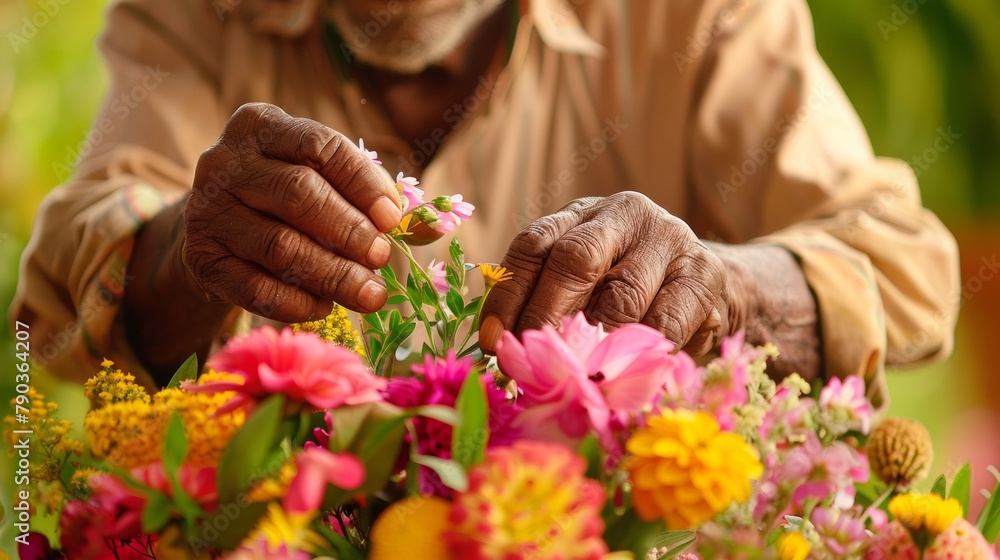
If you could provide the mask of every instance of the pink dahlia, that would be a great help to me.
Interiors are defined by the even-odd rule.
[[[590,326],[582,312],[572,317],[563,318],[560,331],[547,325],[538,330],[526,330],[519,341],[511,332],[505,332],[497,348],[497,354],[502,371],[517,382],[524,394],[518,400],[526,406],[513,427],[526,438],[553,441],[576,442],[593,430],[608,451],[620,451],[620,436],[613,427],[629,425],[621,417],[633,417],[649,409],[660,397],[665,385],[671,379],[677,379],[677,391],[683,394],[686,383],[695,375],[693,361],[684,353],[671,354],[674,344],[664,338],[660,332],[641,324],[626,325],[607,335],[601,326]]]
[[[517,441],[510,446],[490,449],[484,462],[472,468],[469,474],[469,490],[455,497],[450,516],[452,528],[445,533],[445,539],[455,558],[474,560],[504,560],[516,558],[558,558],[566,560],[599,560],[609,551],[601,536],[604,526],[601,513],[605,500],[605,489],[601,484],[585,477],[586,463],[581,457],[559,444],[525,441]]]
[[[390,380],[384,392],[385,401],[405,409],[425,405],[454,406],[462,385],[472,370],[473,362],[471,357],[456,358],[453,351],[444,358],[425,355],[423,365],[412,365],[414,377],[395,377]],[[496,387],[491,374],[481,374],[480,379],[486,393],[489,410],[489,430],[487,446],[491,447],[509,444],[513,438],[508,426],[520,411],[515,405],[509,402],[503,389]],[[451,458],[453,427],[433,418],[417,417],[412,420],[419,453],[447,459]],[[421,494],[448,497],[452,494],[435,472],[422,466],[418,472],[418,487]],[[411,435],[407,434],[406,441],[412,443]]]
[[[327,343],[314,333],[293,331],[287,327],[280,332],[269,326],[263,326],[244,336],[234,338],[220,351],[210,359],[209,364],[214,370],[239,376],[243,380],[211,382],[199,385],[191,382],[184,383],[185,390],[192,392],[236,391],[238,395],[218,409],[220,414],[242,407],[254,407],[257,401],[274,393],[281,393],[293,401],[307,403],[319,409],[330,409],[345,405],[361,404],[379,401],[385,380],[372,374],[365,366],[357,354],[341,346]]]

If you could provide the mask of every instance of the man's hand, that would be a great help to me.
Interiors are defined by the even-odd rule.
[[[780,246],[761,244],[730,245],[700,241],[683,221],[673,216],[639,193],[626,192],[603,198],[577,199],[559,212],[532,223],[515,238],[501,264],[514,274],[510,280],[496,285],[484,305],[479,346],[492,353],[504,329],[519,332],[557,321],[564,316],[583,309],[590,320],[613,328],[628,323],[642,322],[660,330],[665,336],[692,355],[702,355],[717,348],[722,338],[744,328],[747,341],[754,344],[773,343],[782,351],[768,371],[778,378],[796,371],[809,380],[823,373],[817,305],[794,255]]]
[[[389,262],[390,246],[380,233],[397,225],[401,216],[394,182],[346,137],[314,121],[292,117],[269,104],[247,104],[235,112],[217,143],[204,152],[197,165],[192,193],[184,200],[163,210],[138,232],[127,273],[136,279],[124,290],[125,325],[132,348],[161,385],[193,351],[203,360],[235,305],[279,321],[298,322],[326,316],[335,301],[354,310],[369,312],[379,309],[388,297],[382,280],[373,270]]]
[[[288,323],[325,317],[334,301],[356,311],[371,312],[383,306],[388,296],[382,280],[373,270],[388,263],[391,245],[379,234],[397,225],[401,216],[394,182],[346,137],[312,120],[291,117],[275,106],[260,103],[244,105],[232,116],[218,142],[203,154],[197,165],[193,189],[184,210],[185,228],[183,259],[194,285],[214,301],[232,303],[255,313]]]
[[[485,350],[493,351],[501,328],[519,331],[558,321],[561,317],[583,309],[591,320],[613,327],[639,322],[650,325],[690,353],[698,356],[712,350],[721,338],[742,326],[746,303],[731,287],[725,265],[683,222],[638,193],[626,192],[603,198],[577,199],[559,212],[532,223],[513,240],[502,264],[515,275],[494,287],[484,307],[480,344]]]

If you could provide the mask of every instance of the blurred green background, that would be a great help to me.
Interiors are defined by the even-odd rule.
[[[938,469],[947,470],[973,458],[980,488],[987,484],[986,463],[1000,464],[1000,379],[992,360],[1000,313],[1000,279],[983,272],[982,262],[996,258],[1000,248],[1000,157],[995,157],[1000,138],[1000,3],[995,0],[929,0],[836,2],[812,0],[818,47],[859,112],[877,153],[910,161],[931,147],[943,128],[961,137],[932,163],[916,164],[926,205],[937,213],[955,233],[962,247],[963,281],[966,292],[954,355],[942,364],[890,374],[893,415],[919,418],[929,426],[936,444]],[[26,241],[40,199],[64,177],[57,168],[77,151],[108,81],[94,46],[106,0],[51,0],[44,2],[2,0],[0,11],[0,161],[0,302],[10,303],[16,284],[18,259]],[[76,388],[44,384],[43,392],[54,394],[70,417],[80,418],[84,406]],[[0,352],[14,362],[9,322],[0,327]],[[10,399],[13,371],[4,364],[0,388],[0,400]],[[45,11],[45,4],[53,14],[32,32],[25,20]],[[10,544],[9,526],[3,529],[3,548]],[[1,501],[10,504],[6,490]]]

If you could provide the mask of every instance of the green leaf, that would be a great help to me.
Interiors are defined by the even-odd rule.
[[[960,504],[963,512],[962,516],[965,517],[969,514],[969,506],[971,494],[971,468],[969,463],[965,463],[955,475],[952,481],[948,497],[956,499]]]
[[[766,545],[770,547],[774,545],[782,535],[785,531],[785,526],[778,526],[773,529],[768,535],[766,542]]]
[[[427,455],[423,455],[413,452],[411,455],[411,461],[418,464],[429,468],[439,475],[443,484],[448,487],[458,492],[465,492],[468,488],[468,479],[466,471],[460,463],[434,456]]]
[[[198,377],[199,369],[197,354],[191,354],[176,371],[167,385],[167,388],[178,388],[182,382],[190,380],[193,381]]]
[[[667,547],[668,551],[665,555],[658,557],[662,560],[672,559],[684,552],[689,546],[695,542],[697,533],[691,530],[677,530],[663,533],[654,540],[652,548]]]
[[[434,419],[449,425],[454,426],[459,424],[461,420],[460,414],[456,409],[441,405],[423,405],[409,410],[412,414]]]
[[[645,522],[639,519],[634,509],[628,508],[620,515],[607,513],[613,509],[609,503],[605,509],[604,517],[607,525],[603,538],[611,551],[632,551],[639,558],[645,558],[646,552],[654,546],[654,542],[663,535],[663,521]],[[678,546],[677,551],[682,547]]]
[[[995,542],[1000,532],[1000,482],[994,488],[992,494],[981,512],[976,525],[986,539],[991,543]]]
[[[939,475],[932,486],[931,493],[936,494],[942,497],[942,498],[946,497],[946,480],[944,475]]]
[[[279,440],[279,428],[282,419],[285,402],[283,395],[277,394],[264,400],[229,442],[223,452],[218,466],[218,494],[220,503],[234,503],[238,495],[264,473],[267,458],[277,447]]]
[[[458,238],[453,238],[449,246],[449,252],[452,264],[459,269],[463,268],[464,262],[464,253],[457,239]]]
[[[387,303],[391,305],[398,305],[409,301],[406,295],[401,293],[399,294],[395,294],[388,297]]]
[[[173,502],[167,495],[161,492],[156,492],[149,497],[143,507],[141,516],[142,532],[149,534],[155,533],[162,529],[170,521],[173,511]]]
[[[204,548],[211,545],[223,550],[235,548],[252,532],[266,512],[267,504],[263,502],[249,503],[245,494],[240,494],[236,502],[221,502],[215,516],[222,515],[229,521],[229,526],[218,532],[218,536],[213,539],[209,537],[215,537],[215,527],[206,523],[199,526],[196,533],[189,533],[188,541],[192,547],[198,546]]]
[[[332,452],[348,451],[354,454],[365,464],[367,473],[363,486],[351,493],[331,487],[328,491],[324,504],[325,508],[335,507],[352,496],[359,494],[371,494],[381,489],[392,474],[402,445],[405,432],[405,420],[408,416],[403,409],[387,403],[381,402],[352,406],[340,407],[332,411],[332,434],[329,447]]]
[[[473,369],[467,376],[460,389],[455,406],[460,418],[458,425],[454,427],[452,446],[452,458],[461,465],[468,468],[483,461],[489,436],[488,419],[489,414],[487,398],[477,370]]]
[[[416,281],[415,276],[411,275],[407,277],[406,293],[409,298],[411,306],[415,309],[417,309],[421,307],[423,303],[423,299],[421,294],[421,290]]]
[[[164,469],[167,476],[176,476],[178,469],[183,461],[187,451],[187,443],[185,435],[183,422],[179,414],[175,411],[172,416],[165,435],[163,463]]]
[[[449,309],[455,317],[461,317],[465,308],[464,300],[459,292],[455,289],[450,289],[446,295],[446,302]]]
[[[323,523],[315,524],[322,536],[330,542],[336,554],[335,558],[339,560],[366,560],[363,552],[357,549],[349,540],[333,531],[332,529]]]

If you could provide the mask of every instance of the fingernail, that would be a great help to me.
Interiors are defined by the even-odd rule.
[[[485,351],[491,351],[495,350],[496,346],[504,331],[504,327],[499,318],[494,315],[489,315],[482,322],[479,333],[479,347]]]
[[[402,215],[398,204],[393,201],[390,198],[382,196],[372,206],[369,211],[369,215],[375,225],[382,231],[387,231],[397,226],[401,219]]]
[[[386,299],[387,295],[385,288],[375,280],[370,280],[364,284],[359,293],[359,302],[364,309],[372,310],[376,310],[382,307]]]
[[[367,256],[368,262],[380,267],[385,265],[389,260],[391,249],[389,242],[379,235],[374,241],[371,246]]]

